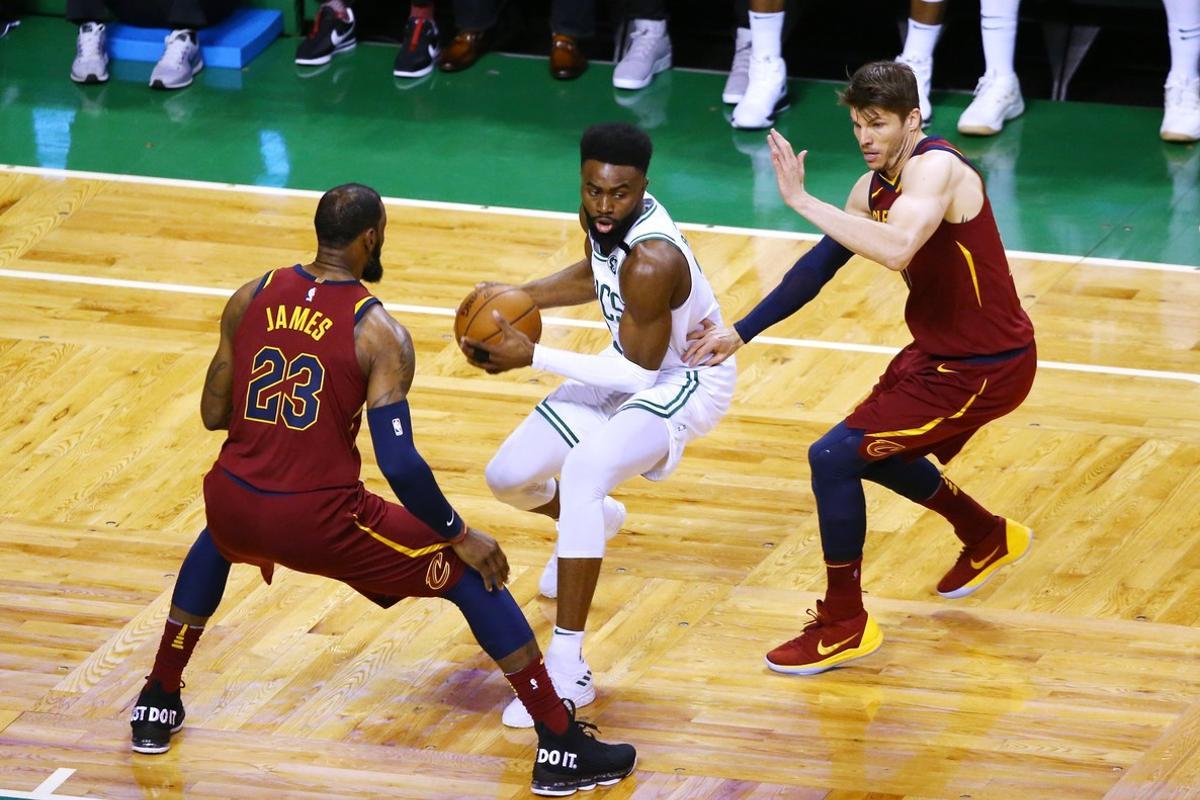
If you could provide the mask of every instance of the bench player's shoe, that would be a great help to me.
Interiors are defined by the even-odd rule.
[[[1164,114],[1159,136],[1165,141],[1180,142],[1194,142],[1200,140],[1200,79],[1169,79],[1164,88]]]
[[[564,700],[569,720],[565,734],[557,735],[540,723],[536,725],[538,740],[537,754],[532,773],[531,789],[535,795],[559,797],[571,795],[580,790],[587,791],[599,786],[608,786],[616,783],[633,772],[636,762],[636,749],[631,745],[605,743],[595,738],[594,733],[598,731],[595,725],[575,718],[576,708],[569,700]]]
[[[295,64],[303,66],[317,66],[328,63],[333,57],[356,48],[356,20],[352,9],[347,7],[343,13],[336,12],[330,5],[322,4],[318,9],[312,28],[306,38],[298,44],[294,60]]]
[[[402,37],[402,45],[393,63],[393,76],[412,79],[422,77],[432,72],[436,61],[440,55],[439,32],[434,20],[417,17],[410,17],[406,24]]]
[[[812,675],[869,655],[882,646],[883,638],[881,630],[865,610],[846,620],[832,620],[828,616],[823,602],[818,599],[816,611],[807,611],[813,619],[806,624],[801,635],[777,647],[766,655],[766,663],[771,670],[789,674]]]
[[[102,23],[94,22],[86,22],[79,27],[77,38],[77,52],[71,68],[71,80],[77,83],[90,84],[105,83],[109,77],[108,69],[107,40],[106,26]]]
[[[790,104],[785,61],[780,57],[758,58],[751,56],[748,71],[748,82],[744,94],[733,110],[731,123],[734,128],[755,130],[770,128],[775,122],[777,115],[787,109]]]
[[[1021,115],[1024,111],[1025,107],[1018,79],[1015,74],[1005,75],[984,74],[977,83],[974,99],[962,113],[957,124],[958,131],[964,135],[986,136],[997,135],[1003,128],[1005,123]]]

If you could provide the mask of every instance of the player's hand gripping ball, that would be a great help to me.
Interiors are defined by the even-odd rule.
[[[535,343],[540,339],[542,328],[540,312],[528,294],[519,288],[502,283],[487,283],[479,286],[464,298],[457,310],[455,318],[455,340],[459,343],[466,338],[485,346],[499,342],[503,335],[503,330],[493,317],[495,311],[514,328]],[[480,347],[474,347],[470,356],[475,362],[486,363],[489,358],[488,352]]]

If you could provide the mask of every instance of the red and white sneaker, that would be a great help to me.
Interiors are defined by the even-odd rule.
[[[1030,548],[1033,536],[1032,529],[1011,519],[999,518],[995,530],[977,544],[964,547],[953,567],[945,574],[937,586],[937,594],[947,598],[961,598],[973,593],[985,584],[999,569],[1022,558]]]
[[[813,619],[805,625],[801,635],[772,650],[765,658],[767,666],[773,671],[790,674],[809,675],[820,673],[853,660],[864,657],[874,652],[883,644],[882,631],[865,610],[850,619],[834,621],[827,616],[823,601],[817,600],[815,614],[811,609],[807,612]]]

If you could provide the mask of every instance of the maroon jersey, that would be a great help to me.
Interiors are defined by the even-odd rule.
[[[330,281],[317,279],[298,266],[268,272],[257,287],[233,340],[233,409],[228,436],[219,455],[217,465],[256,489],[277,492],[300,492],[357,485],[362,460],[355,444],[366,394],[366,380],[355,354],[354,327],[368,309],[378,302],[358,280]]]
[[[904,317],[918,349],[930,355],[953,357],[990,355],[1026,347],[1034,338],[1032,324],[1020,304],[985,188],[982,209],[973,219],[963,223],[941,222],[927,242],[919,249],[901,274],[910,290]],[[892,183],[877,171],[870,180],[869,207],[875,220],[886,222],[889,209],[902,192],[903,173]],[[944,139],[928,136],[916,145],[914,157],[935,149],[950,152],[975,169],[974,165]]]

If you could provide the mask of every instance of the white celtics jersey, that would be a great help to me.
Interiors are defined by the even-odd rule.
[[[669,241],[681,251],[688,262],[691,278],[691,291],[685,302],[671,312],[672,319],[669,344],[660,369],[667,370],[688,368],[682,357],[687,348],[687,334],[700,326],[702,320],[710,320],[718,326],[723,324],[720,309],[708,280],[702,272],[689,245],[664,207],[646,193],[641,215],[609,256],[605,257],[589,236],[594,284],[602,315],[609,329],[616,349],[620,352],[619,325],[625,305],[620,288],[620,271],[622,264],[634,247],[643,242],[656,239]]]

